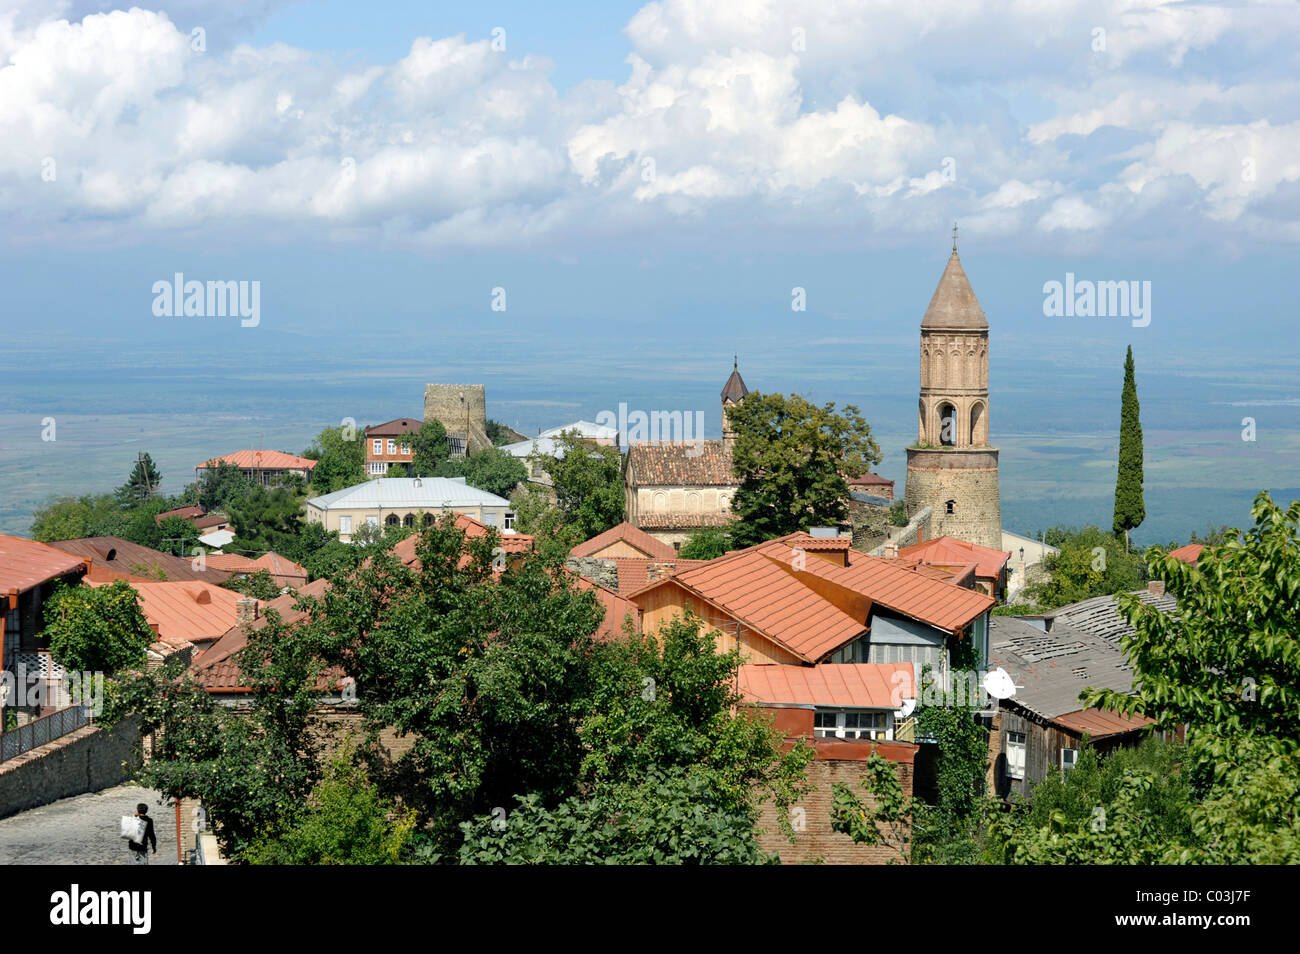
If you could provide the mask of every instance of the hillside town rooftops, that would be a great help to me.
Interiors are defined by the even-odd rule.
[[[229,573],[207,564],[205,569],[197,569],[190,558],[179,557],[120,538],[106,536],[53,541],[50,546],[74,555],[91,559],[94,565],[121,574],[157,580],[160,572],[167,581],[196,580],[219,584],[228,581]]]
[[[238,601],[249,599],[239,593],[214,584],[196,581],[158,582],[132,582],[131,585],[139,595],[142,612],[149,623],[154,624],[160,641],[176,649],[189,644],[202,645],[219,639],[238,619]],[[98,586],[102,584],[92,581],[87,585]]]
[[[210,459],[199,465],[197,469],[214,469],[222,463],[232,464],[244,470],[300,470],[310,472],[316,465],[318,461],[278,451],[261,449],[257,450],[245,449]]]
[[[49,545],[26,539],[7,535],[0,535],[0,593],[7,593],[13,590],[24,592],[49,581],[75,573],[84,573],[87,569],[86,561],[83,557]]]

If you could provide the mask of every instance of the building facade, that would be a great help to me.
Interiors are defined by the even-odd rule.
[[[311,499],[305,504],[307,522],[321,524],[328,531],[338,532],[340,542],[352,542],[358,533],[370,535],[388,526],[424,527],[444,513],[463,514],[500,531],[512,529],[514,515],[506,499],[467,485],[464,478],[379,478]],[[368,526],[373,530],[364,533],[362,528]]]
[[[492,446],[492,442],[487,434],[485,391],[483,384],[446,384],[430,383],[425,386],[424,421],[436,420],[442,423],[447,433],[452,457],[464,457]]]
[[[928,506],[932,509],[931,530],[934,536],[947,535],[982,546],[1001,549],[1001,519],[998,474],[998,450],[989,443],[988,323],[959,259],[954,238],[953,251],[921,324],[918,441],[907,450],[906,510],[909,516]]]
[[[385,477],[394,464],[410,465],[413,455],[412,445],[402,442],[402,437],[419,431],[424,421],[414,418],[405,418],[367,427],[365,431],[365,464],[367,476],[372,478]]]

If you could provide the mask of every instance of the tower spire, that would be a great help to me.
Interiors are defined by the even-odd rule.
[[[957,245],[958,227],[956,222],[954,222],[952,233],[953,237],[953,241],[952,250],[954,254],[957,252]]]

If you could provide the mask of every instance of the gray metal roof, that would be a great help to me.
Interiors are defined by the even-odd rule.
[[[1048,621],[1048,627],[1053,629],[1063,623],[1103,639],[1118,649],[1120,636],[1133,630],[1120,612],[1114,595],[1088,599],[1061,607],[1043,614],[1042,618]],[[1171,594],[1156,595],[1144,590],[1135,594],[1144,603],[1164,613],[1175,613],[1177,609],[1177,599]]]
[[[1079,692],[1090,687],[1113,689],[1127,693],[1133,690],[1133,670],[1123,653],[1105,640],[1058,620],[1047,634],[1019,617],[991,616],[990,621],[990,656],[993,663],[1007,671],[1018,688],[1009,701],[1049,720],[1080,709]]]
[[[404,507],[421,508],[460,507],[509,507],[509,500],[467,485],[464,478],[379,478],[311,499],[307,503],[320,509],[365,509],[374,508],[395,509]]]

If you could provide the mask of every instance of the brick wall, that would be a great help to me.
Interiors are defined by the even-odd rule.
[[[1001,519],[997,451],[992,449],[970,450],[909,450],[905,497],[908,514],[912,514],[927,506],[932,507],[931,538],[948,535],[982,546],[1001,549]],[[954,513],[946,513],[947,500],[954,500]]]
[[[88,726],[29,752],[0,764],[0,818],[64,798],[117,785],[129,779],[140,764],[141,739],[136,718],[125,719],[111,729]]]

